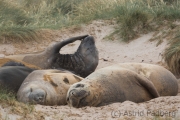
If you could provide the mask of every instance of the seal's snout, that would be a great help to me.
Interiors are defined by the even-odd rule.
[[[44,94],[39,95],[38,93],[34,98],[34,100],[38,102],[42,102],[43,101],[45,97],[44,98]]]
[[[68,104],[71,106],[78,108],[79,107],[86,106],[87,105],[86,98],[90,93],[89,91],[85,90],[84,86],[86,85],[80,84],[76,84],[76,85],[72,87],[74,88],[70,90],[67,95],[67,99],[66,99]]]
[[[94,45],[95,44],[95,40],[93,36],[88,36],[83,40],[83,44],[84,43],[87,45]]]
[[[36,90],[31,89],[31,93],[29,95],[29,100],[31,103],[40,104],[44,104],[45,102],[46,96],[46,92],[42,89],[34,89]]]
[[[81,98],[80,99],[86,94],[86,91],[84,90],[76,91],[78,90],[71,90],[73,91],[69,91],[71,92],[69,93],[71,97]]]

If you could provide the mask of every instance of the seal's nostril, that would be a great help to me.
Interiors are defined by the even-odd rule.
[[[76,96],[76,95],[75,91],[71,91],[70,94],[70,96]]]
[[[42,102],[44,100],[44,96],[37,96],[33,99],[37,102]]]
[[[69,101],[69,97],[68,96],[67,101]]]
[[[44,97],[39,97],[39,100],[42,100],[43,98]]]
[[[85,87],[84,86],[83,84],[77,84],[75,88],[81,87]]]

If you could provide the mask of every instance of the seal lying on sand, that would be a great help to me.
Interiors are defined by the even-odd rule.
[[[79,75],[83,77],[85,77],[91,73],[96,69],[99,60],[98,53],[97,49],[95,45],[95,41],[93,37],[91,36],[85,35],[83,36],[79,36],[70,38],[61,42],[59,42],[53,45],[51,45],[43,52],[38,54],[28,55],[23,58],[23,61],[38,66],[43,69],[65,69],[73,72],[74,74]],[[74,54],[60,54],[59,52],[63,46],[76,41],[77,40],[81,40],[81,43],[77,50]]]
[[[132,101],[137,103],[147,101],[154,98],[161,96],[173,96],[177,95],[178,91],[178,87],[177,80],[173,74],[171,72],[164,68],[160,66],[150,64],[140,63],[121,63],[123,64],[119,64],[107,67],[97,70],[81,81],[72,85],[69,89],[67,95],[67,101],[69,105],[74,107],[93,106],[100,106],[116,102],[122,102],[127,100]]]
[[[16,59],[8,58],[3,58],[1,59],[0,60],[0,64],[1,68],[3,66],[24,66],[34,69],[42,69],[34,65],[21,61]]]
[[[33,71],[34,71],[34,69],[24,66],[24,64],[17,62],[15,62],[11,61],[13,62],[8,62],[0,67],[0,86],[9,90],[10,91],[17,93],[17,92],[20,87],[20,86],[27,76]]]
[[[38,104],[47,105],[63,105],[67,104],[66,99],[67,92],[70,86],[75,83],[80,81],[84,78],[82,78],[71,73],[70,72],[52,69],[48,70],[37,70],[31,73],[24,81],[19,89],[18,93],[17,94],[17,100],[21,102],[28,103]]]

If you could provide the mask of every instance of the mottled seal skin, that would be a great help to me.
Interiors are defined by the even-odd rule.
[[[137,103],[147,101],[154,98],[161,96],[173,96],[177,95],[178,91],[178,85],[177,80],[173,74],[171,72],[164,68],[160,66],[150,64],[140,63],[121,63],[123,64],[119,64],[107,67],[97,70],[91,74],[81,81],[72,85],[69,89],[67,95],[67,101],[70,106],[77,107],[77,108],[87,106],[100,106],[105,105],[116,102],[123,102],[127,100],[132,101]]]
[[[34,71],[30,74],[26,78],[19,89],[18,93],[17,94],[17,100],[24,103],[36,104],[47,105],[63,105],[67,104],[66,99],[67,92],[70,86],[75,83],[81,81],[83,78],[80,77],[67,71],[56,70],[54,69],[51,69],[47,70],[38,70]]]
[[[93,37],[92,36],[84,35],[83,36],[79,36],[70,38],[61,42],[59,42],[53,45],[50,45],[44,52],[37,54],[25,56],[23,60],[24,61],[28,63],[34,64],[34,65],[38,66],[43,69],[65,69],[70,71],[77,75],[80,75],[81,77],[85,77],[91,73],[95,70],[98,64],[99,58],[97,49],[95,45],[95,41]],[[81,40],[81,43],[77,50],[74,54],[61,54],[60,52],[61,48],[68,44],[76,41],[77,40]]]
[[[20,87],[22,83],[25,79],[31,72],[35,70],[36,69],[34,69],[24,66],[25,65],[17,62],[10,61],[12,62],[8,62],[0,67],[0,86],[5,88],[12,92],[17,93],[17,92]]]

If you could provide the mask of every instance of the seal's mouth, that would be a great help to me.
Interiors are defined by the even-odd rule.
[[[84,90],[80,90],[74,89],[70,91],[67,97],[67,102],[69,105],[77,108],[86,106],[88,103],[86,102],[86,98],[89,94],[90,96],[90,92]]]

